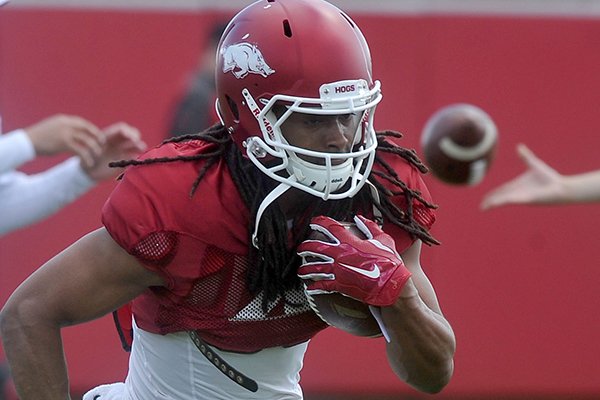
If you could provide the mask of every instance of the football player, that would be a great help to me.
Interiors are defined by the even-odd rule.
[[[380,83],[372,78],[370,50],[356,23],[338,8],[322,0],[259,0],[237,13],[223,33],[217,55],[217,111],[223,121],[200,134],[173,138],[137,159],[112,164],[127,169],[102,210],[103,226],[85,236],[51,260],[16,290],[2,311],[2,337],[21,399],[68,398],[68,382],[60,331],[62,326],[85,322],[119,308],[121,337],[131,352],[126,382],[102,385],[89,391],[83,399],[302,399],[299,377],[309,340],[327,326],[310,307],[305,293],[339,292],[373,306],[380,314],[382,330],[386,331],[389,364],[399,378],[420,391],[434,393],[444,389],[452,374],[456,338],[419,263],[422,243],[438,243],[428,232],[435,219],[435,207],[420,174],[426,170],[413,153],[393,143],[399,134],[389,131],[376,133],[373,126],[375,109],[381,98]],[[306,239],[311,229],[329,231],[334,243],[328,244]],[[363,240],[340,228],[340,221],[354,221],[367,238]]]

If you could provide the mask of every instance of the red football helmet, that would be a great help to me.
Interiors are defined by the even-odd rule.
[[[264,173],[287,187],[295,187],[324,199],[337,199],[353,196],[365,183],[372,166],[377,142],[373,125],[374,109],[381,99],[380,84],[372,79],[370,51],[362,33],[350,17],[333,5],[321,0],[260,0],[240,11],[230,22],[222,36],[217,54],[216,86],[217,92],[217,111],[222,121],[243,153]],[[313,151],[290,145],[282,135],[280,128],[285,119],[294,112],[326,115],[359,114],[362,122],[356,132],[352,151],[347,153],[330,153]],[[285,105],[288,109],[278,118],[272,110],[275,103]],[[306,161],[307,157],[323,160],[319,164]]]

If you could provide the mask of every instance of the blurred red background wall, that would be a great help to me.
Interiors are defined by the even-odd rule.
[[[584,205],[564,207],[514,207],[481,213],[478,207],[483,193],[525,169],[513,150],[522,141],[563,173],[572,173],[600,167],[600,76],[600,19],[520,16],[413,14],[354,14],[372,48],[375,77],[382,81],[384,100],[378,111],[376,127],[397,129],[405,134],[402,145],[419,150],[419,136],[426,119],[440,107],[456,102],[470,102],[483,108],[495,119],[501,136],[497,157],[486,179],[477,187],[450,187],[427,176],[430,189],[440,206],[434,233],[444,245],[423,250],[423,265],[435,286],[444,311],[456,331],[458,345],[455,377],[441,396],[473,396],[481,398],[504,395],[600,396],[600,330],[598,284],[600,280],[599,205]],[[206,27],[216,18],[232,14],[221,12],[162,12],[21,8],[8,6],[0,14],[0,107],[4,132],[30,124],[55,112],[79,114],[102,126],[121,119],[139,127],[150,146],[164,139],[174,101],[184,88],[205,40]],[[306,359],[302,381],[306,393],[403,393],[414,396],[414,391],[396,380],[387,366],[381,340],[358,339],[331,329],[315,337]],[[105,183],[56,215],[39,224],[0,238],[0,305],[4,303],[12,291],[43,262],[83,234],[99,226],[99,211],[114,183]],[[81,391],[96,384],[125,379],[127,356],[121,349],[110,316],[63,331],[73,389]],[[60,159],[37,160],[23,168],[29,172],[39,171]]]

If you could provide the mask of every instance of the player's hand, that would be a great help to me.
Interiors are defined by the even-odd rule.
[[[302,263],[298,270],[299,277],[305,280],[308,294],[338,292],[368,304],[376,306],[389,306],[395,303],[411,274],[405,266],[400,256],[396,251],[393,239],[379,228],[378,224],[361,216],[355,216],[354,220],[357,227],[367,239],[362,239],[338,222],[328,217],[319,216],[313,218],[310,225],[312,229],[325,235],[330,242],[310,239],[302,242],[298,248],[298,253],[302,258]]]
[[[90,122],[80,117],[61,114],[56,114],[24,129],[32,143],[37,155],[52,155],[65,152],[74,154],[80,157],[84,165],[91,166],[94,162],[94,158],[98,157],[101,153],[104,142],[104,136],[100,129]]]
[[[517,152],[528,168],[524,173],[497,188],[485,196],[481,204],[483,210],[511,204],[538,204],[559,202],[564,196],[564,191],[562,175],[540,159],[530,150],[523,144],[519,144],[517,148]]]
[[[82,167],[87,174],[93,179],[97,181],[114,177],[120,173],[119,169],[108,167],[109,162],[124,159],[132,158],[147,148],[142,138],[138,129],[123,122],[119,122],[109,126],[103,130],[104,140],[104,144],[99,155],[94,158],[92,165],[87,165],[82,161]]]

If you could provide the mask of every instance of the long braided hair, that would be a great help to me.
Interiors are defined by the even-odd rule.
[[[388,138],[402,138],[400,132],[388,131],[377,132],[378,145],[375,162],[381,166],[382,171],[372,171],[368,181],[376,188],[378,200],[374,198],[373,190],[366,185],[352,198],[325,201],[310,195],[311,203],[306,212],[295,218],[292,224],[292,236],[295,242],[290,244],[288,232],[290,228],[285,216],[275,201],[266,209],[261,219],[257,238],[258,249],[250,245],[250,261],[257,267],[248,272],[248,289],[255,294],[263,290],[263,308],[267,308],[269,303],[288,291],[299,287],[300,281],[295,273],[301,262],[295,251],[296,246],[308,235],[310,218],[317,215],[326,215],[340,221],[351,220],[354,214],[361,212],[367,214],[375,207],[392,223],[402,228],[412,236],[430,245],[439,243],[428,231],[415,220],[413,212],[413,204],[415,200],[431,210],[438,207],[426,201],[420,193],[409,188],[400,178],[391,166],[382,159],[381,153],[389,153],[405,159],[423,173],[427,173],[427,168],[419,159],[414,150],[406,149],[392,142]],[[189,190],[192,197],[206,172],[218,161],[224,159],[240,195],[250,212],[249,230],[248,235],[249,243],[258,208],[267,194],[276,186],[276,182],[262,173],[247,159],[243,156],[223,124],[216,124],[201,133],[179,136],[168,139],[162,143],[198,140],[214,144],[213,151],[197,155],[147,159],[143,160],[126,160],[109,163],[111,167],[122,167],[160,163],[205,160]],[[401,195],[405,197],[406,210],[402,209],[392,202],[392,196]],[[385,180],[397,189],[389,190],[384,184]]]

